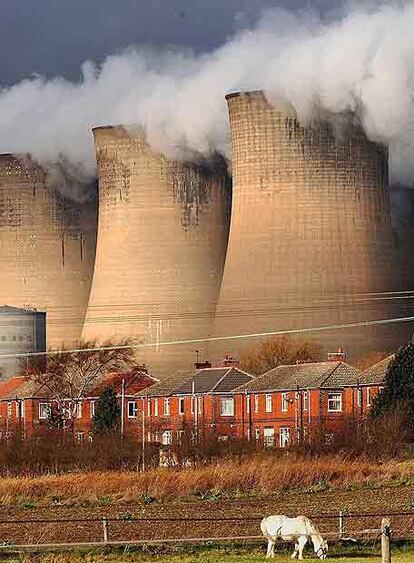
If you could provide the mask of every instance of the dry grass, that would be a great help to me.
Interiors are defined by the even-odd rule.
[[[267,494],[290,489],[300,489],[325,486],[338,487],[353,485],[369,485],[396,480],[408,481],[414,478],[414,461],[398,461],[381,463],[347,460],[338,456],[305,459],[293,455],[282,458],[267,456],[259,456],[243,461],[227,460],[203,467],[180,469],[154,469],[143,472],[110,471],[102,472],[80,472],[63,475],[48,475],[33,477],[22,477],[0,478],[0,503],[4,505],[13,504],[28,499],[34,500],[39,504],[47,504],[58,498],[61,502],[94,502],[106,496],[115,501],[127,501],[140,500],[145,494],[160,500],[174,499],[196,495],[205,495],[212,491],[219,491],[225,494]]]

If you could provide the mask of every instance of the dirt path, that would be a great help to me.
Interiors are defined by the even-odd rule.
[[[414,488],[406,485],[375,488],[355,488],[351,490],[330,490],[310,493],[288,492],[272,496],[234,499],[198,500],[145,504],[141,502],[87,506],[55,506],[32,508],[19,508],[2,506],[0,519],[9,523],[0,523],[0,540],[14,543],[83,542],[102,540],[102,517],[123,518],[121,522],[109,522],[109,538],[115,540],[127,540],[196,537],[259,535],[259,522],[264,515],[279,513],[294,515],[302,513],[314,518],[322,532],[336,531],[338,527],[338,511],[361,514],[367,512],[380,514],[413,510]],[[345,519],[346,533],[350,535],[357,530],[379,527],[381,517],[374,517]],[[394,517],[392,522],[395,536],[414,535],[414,516],[406,517]],[[50,523],[38,522],[43,519],[84,519],[99,519],[92,522],[72,522]],[[150,518],[154,520],[128,521],[132,518]],[[334,515],[332,519],[316,517],[329,514]],[[11,523],[17,520],[30,520],[30,523]],[[234,520],[220,522],[220,518],[229,518]],[[201,518],[211,520],[207,521],[196,521]]]

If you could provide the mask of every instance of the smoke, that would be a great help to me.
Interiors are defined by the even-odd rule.
[[[135,124],[144,127],[152,148],[171,157],[188,158],[195,154],[207,156],[217,151],[226,156],[230,154],[228,125],[224,95],[230,91],[264,89],[270,100],[285,100],[293,104],[301,121],[308,123],[319,109],[336,113],[350,110],[356,113],[371,139],[390,144],[391,172],[394,181],[413,184],[414,173],[414,2],[390,5],[351,7],[340,18],[326,22],[313,12],[265,11],[252,29],[241,30],[215,51],[199,55],[183,50],[154,51],[144,48],[131,48],[120,54],[109,56],[100,66],[88,60],[82,67],[82,78],[77,84],[61,78],[46,80],[40,76],[33,76],[0,91],[0,152],[29,153],[50,170],[60,170],[68,160],[83,185],[95,174],[95,164],[91,130],[93,126],[116,124]]]

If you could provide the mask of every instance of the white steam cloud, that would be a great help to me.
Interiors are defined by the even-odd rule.
[[[342,19],[327,23],[310,13],[295,14],[280,10],[266,11],[253,29],[241,31],[220,48],[207,54],[197,55],[187,51],[154,52],[144,48],[131,48],[119,55],[109,56],[100,67],[88,61],[82,65],[82,80],[76,84],[60,78],[46,80],[41,77],[31,77],[11,87],[0,90],[0,152],[28,153],[44,164],[70,160],[80,175],[86,178],[93,176],[95,169],[91,127],[112,124],[140,124],[146,129],[148,140],[155,149],[174,157],[193,151],[205,155],[217,151],[229,156],[229,133],[224,94],[230,91],[264,89],[270,98],[284,99],[293,104],[301,120],[309,120],[318,106],[332,113],[351,109],[358,114],[369,137],[390,145],[392,180],[413,185],[414,172],[414,1],[397,6],[383,5],[372,10],[352,9]]]

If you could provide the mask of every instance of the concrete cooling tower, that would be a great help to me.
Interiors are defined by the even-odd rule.
[[[83,334],[84,338],[103,340],[132,336],[153,347],[138,350],[138,358],[146,362],[154,375],[161,375],[182,368],[191,368],[196,358],[196,348],[202,354],[205,348],[203,343],[186,346],[159,346],[159,342],[206,337],[210,334],[221,281],[228,235],[229,211],[229,199],[226,184],[226,169],[223,162],[192,164],[170,160],[152,151],[140,132],[132,133],[119,126],[94,128],[99,183],[99,204],[97,250],[91,295]]]
[[[96,240],[96,213],[93,205],[75,203],[47,185],[44,169],[25,159],[18,159],[10,155],[0,155],[0,305],[37,309],[47,312],[47,346],[57,347],[64,343],[69,344],[80,338],[90,289]]]
[[[273,106],[269,103],[261,91],[227,95],[232,141],[233,200],[227,257],[215,322],[215,337],[322,326],[387,318],[396,315],[386,305],[388,301],[373,293],[390,290],[392,267],[392,237],[387,189],[388,179],[388,157],[386,148],[369,141],[357,125],[351,123],[337,135],[326,121],[310,127],[301,126],[290,108]],[[400,342],[401,327],[395,326],[332,330],[315,333],[313,338],[327,348],[343,346],[351,357],[376,349],[391,349]],[[215,347],[217,356],[224,351],[242,353],[257,343],[258,339],[225,341]]]

